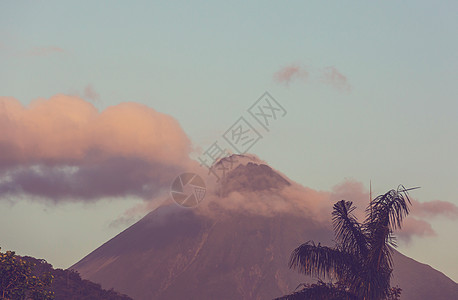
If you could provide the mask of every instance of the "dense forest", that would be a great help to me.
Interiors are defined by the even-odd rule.
[[[32,299],[81,300],[97,299],[106,300],[133,300],[129,296],[121,294],[111,289],[109,290],[102,289],[101,285],[81,278],[78,272],[72,270],[54,269],[46,260],[33,258],[28,256],[21,257],[10,251],[2,254],[2,259],[0,262],[0,287],[2,291],[0,298],[5,299]]]
[[[56,300],[73,300],[71,299],[79,300],[92,299],[115,300],[133,300],[126,295],[121,294],[111,289],[109,290],[102,289],[100,285],[90,281],[82,279],[78,273],[78,272],[72,270],[54,269],[51,264],[47,263],[45,260],[41,260],[31,257],[23,257],[24,260],[31,262],[35,264],[34,272],[39,275],[50,272],[54,277],[51,287]]]

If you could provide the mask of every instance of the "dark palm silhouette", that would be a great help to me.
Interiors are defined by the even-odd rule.
[[[317,284],[307,285],[302,285],[302,289],[292,294],[277,298],[282,300],[311,299],[344,299],[367,300],[394,299],[399,298],[400,288],[390,288],[390,280],[392,273],[392,259],[391,254],[396,244],[393,234],[394,230],[401,227],[402,220],[409,212],[410,200],[406,188],[399,186],[397,190],[392,190],[372,200],[366,210],[367,217],[363,223],[359,223],[353,213],[355,209],[351,201],[342,200],[333,205],[332,220],[335,232],[336,246],[332,248],[315,244],[312,240],[301,245],[292,252],[289,264],[290,268],[294,269],[304,274],[320,278],[336,279],[336,283],[325,283],[320,279]]]

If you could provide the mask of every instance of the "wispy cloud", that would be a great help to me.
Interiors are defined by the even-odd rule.
[[[244,193],[234,192],[230,194],[222,201],[217,198],[213,199],[211,195],[206,199],[203,205],[209,207],[208,211],[217,204],[225,209],[248,212],[255,214],[272,217],[278,214],[287,213],[307,217],[319,224],[331,228],[331,214],[333,205],[338,201],[343,200],[352,201],[357,210],[353,212],[361,223],[366,219],[367,215],[366,209],[369,203],[370,193],[360,181],[348,180],[342,183],[337,185],[330,191],[319,191],[293,182],[291,186],[285,187],[278,191],[258,192],[254,192]],[[433,201],[420,204],[418,201],[412,200],[412,213],[404,220],[402,228],[394,233],[401,241],[407,243],[411,241],[413,237],[418,237],[423,238],[432,237],[437,235],[431,224],[431,216],[445,216],[456,218],[456,205],[445,201]],[[451,213],[445,211],[451,209]]]
[[[446,217],[454,220],[458,220],[458,206],[450,202],[443,201],[439,200],[432,200],[434,201],[425,202],[413,201],[412,215],[425,218],[436,217]]]
[[[85,88],[84,90],[83,97],[86,99],[93,101],[98,101],[100,98],[100,96],[91,84],[88,84]]]
[[[351,86],[346,76],[335,67],[333,66],[316,68],[308,67],[298,64],[290,64],[279,69],[273,76],[275,82],[288,86],[294,82],[305,84],[308,83],[317,83],[326,85],[338,90],[347,92],[351,91]]]
[[[292,82],[297,80],[301,80],[306,81],[309,75],[309,74],[305,68],[297,64],[291,64],[293,65],[286,66],[281,69],[274,74],[274,79],[276,82],[288,85]]]
[[[432,226],[428,221],[419,219],[409,216],[404,220],[402,229],[395,234],[403,241],[409,244],[414,236],[423,238],[426,237],[432,237],[437,235]]]
[[[348,82],[347,77],[340,72],[335,68],[335,67],[331,66],[323,69],[322,72],[321,78],[324,83],[333,87],[339,90],[346,91],[350,91],[351,87]]]

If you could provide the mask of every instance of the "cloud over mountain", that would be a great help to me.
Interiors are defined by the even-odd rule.
[[[184,208],[169,200],[149,213],[140,220],[98,248],[71,267],[79,271],[82,277],[101,283],[104,288],[115,288],[137,299],[266,299],[290,293],[302,282],[310,282],[311,279],[290,270],[287,263],[292,250],[307,240],[318,241],[324,245],[334,244],[331,217],[332,205],[343,197],[354,202],[361,214],[369,202],[369,194],[361,183],[347,180],[330,191],[318,191],[299,185],[254,156],[242,155],[225,161],[235,161],[232,169],[227,172],[225,177],[218,181],[207,180],[207,196],[195,209]],[[392,285],[402,286],[404,299],[452,299],[457,292],[456,283],[427,265],[421,264],[394,251],[393,256],[394,269]],[[420,227],[413,223],[406,236],[429,234],[426,227]],[[225,157],[212,166],[224,165]],[[423,224],[430,225],[422,220]]]
[[[331,228],[331,214],[333,205],[338,201],[343,200],[352,201],[356,209],[353,214],[362,222],[366,217],[366,209],[369,203],[370,193],[362,183],[354,180],[347,180],[335,186],[329,191],[321,191],[306,187],[293,181],[278,171],[271,168],[263,161],[253,155],[244,155],[234,159],[238,162],[219,185],[207,179],[210,187],[216,190],[215,194],[208,193],[205,199],[199,206],[199,210],[208,215],[222,210],[226,211],[241,212],[267,217],[274,217],[285,213],[297,216],[304,216],[313,221],[318,225]],[[415,200],[411,194],[411,214],[407,217],[401,230],[395,232],[403,242],[410,242],[413,237],[429,237],[437,235],[430,222],[432,217],[445,217],[456,220],[458,209],[453,203],[438,200],[421,202]],[[373,199],[378,195],[372,195]]]
[[[438,200],[432,200],[434,201],[424,202],[414,201],[413,206],[412,215],[420,217],[428,217],[443,216],[454,220],[458,219],[458,206],[450,202]]]
[[[16,198],[24,196],[55,201],[94,201],[107,197],[136,197],[146,200],[150,200],[167,191],[173,179],[184,170],[208,175],[207,170],[190,159],[191,143],[177,121],[168,115],[160,113],[145,105],[131,102],[118,104],[99,111],[89,102],[75,96],[57,95],[48,99],[37,99],[26,107],[14,98],[0,97],[0,199]],[[254,156],[245,156],[245,161],[234,168],[226,179],[224,192],[219,196],[208,194],[200,209],[213,208],[215,203],[227,210],[245,211],[264,216],[270,216],[283,212],[306,215],[319,223],[330,226],[329,219],[333,204],[341,199],[351,200],[358,207],[356,214],[360,220],[364,220],[369,194],[361,182],[346,181],[329,191],[318,191],[295,183]],[[457,219],[458,209],[454,204],[443,201],[420,202],[413,200],[413,210],[399,236],[408,241],[411,236],[431,236],[435,234],[428,218],[442,216]],[[140,207],[135,207],[124,216],[130,218],[156,207],[149,203]],[[214,187],[211,179],[206,178],[209,188]]]

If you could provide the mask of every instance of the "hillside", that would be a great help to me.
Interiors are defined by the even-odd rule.
[[[309,202],[298,202],[291,191],[284,193],[285,189],[290,188],[290,181],[257,160],[234,167],[237,176],[227,176],[224,193],[234,192],[231,197],[207,197],[205,203],[194,209],[185,209],[173,203],[162,206],[147,215],[141,220],[95,250],[72,267],[80,272],[82,277],[101,284],[105,288],[113,288],[130,295],[137,300],[164,299],[271,299],[293,291],[300,282],[315,280],[303,276],[289,269],[287,264],[291,251],[300,244],[308,240],[320,241],[324,245],[333,245],[333,232],[328,223],[320,221]],[[394,251],[394,275],[392,285],[402,287],[402,300],[458,299],[458,285],[442,273]],[[297,198],[309,197],[306,191]]]
[[[102,289],[100,285],[85,279],[82,279],[77,271],[72,270],[54,269],[51,264],[42,259],[38,259],[28,256],[26,256],[21,258],[36,265],[33,272],[36,275],[40,275],[49,271],[54,277],[52,288],[56,300],[132,300],[132,298],[114,291],[113,289],[108,290]]]

